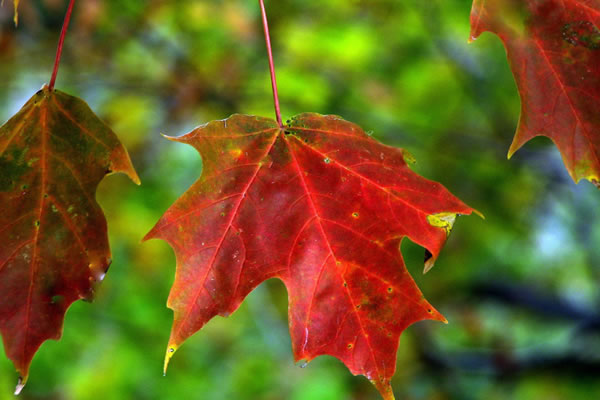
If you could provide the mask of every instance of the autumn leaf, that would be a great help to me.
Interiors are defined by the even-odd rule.
[[[105,217],[95,199],[96,187],[105,175],[115,172],[123,172],[139,185],[139,180],[126,151],[114,133],[96,116],[82,100],[45,87],[31,98],[16,115],[0,128],[0,254],[0,327],[7,356],[12,360],[21,377],[17,392],[26,384],[31,361],[36,351],[46,339],[60,339],[65,312],[75,300],[92,298],[95,285],[102,281],[111,261]]]
[[[512,71],[515,77],[522,103],[521,116],[515,137],[509,151],[509,157],[534,136],[548,136],[559,149],[566,167],[575,182],[586,179],[597,185],[600,175],[600,2],[594,0],[474,0],[471,16],[471,40],[476,39],[484,30],[496,33],[504,43]]]
[[[274,120],[237,114],[225,120],[210,122],[181,137],[169,139],[193,146],[202,155],[204,170],[200,178],[164,215],[146,238],[162,238],[173,247],[177,260],[176,278],[167,305],[174,310],[174,320],[164,367],[179,346],[214,316],[231,314],[254,288],[267,279],[278,278],[284,282],[289,294],[289,322],[295,360],[308,362],[319,355],[328,354],[338,358],[356,375],[361,373],[371,380],[386,399],[393,398],[390,382],[395,370],[396,356],[400,333],[410,324],[425,319],[447,321],[425,299],[405,268],[399,247],[403,238],[408,237],[431,252],[428,269],[437,258],[457,214],[470,214],[473,210],[452,195],[441,185],[418,176],[408,168],[403,150],[379,144],[356,125],[337,117],[306,113],[295,117],[281,130]]]

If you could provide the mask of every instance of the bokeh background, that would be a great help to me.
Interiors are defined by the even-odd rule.
[[[423,277],[423,249],[407,240],[402,246],[408,268],[427,298],[450,320],[449,326],[427,320],[411,326],[402,336],[393,386],[398,399],[523,399],[600,399],[600,192],[587,182],[575,185],[564,170],[559,153],[547,138],[536,138],[507,162],[506,154],[518,120],[519,98],[499,39],[489,33],[468,45],[470,0],[281,0],[267,2],[284,119],[304,111],[339,115],[362,126],[382,142],[408,149],[418,161],[414,169],[424,176],[441,182],[460,198],[486,215],[485,221],[475,216],[460,218],[435,268]],[[294,365],[287,325],[287,295],[280,281],[268,281],[251,294],[237,312],[227,319],[217,317],[178,351],[165,378],[160,372],[173,314],[165,306],[175,267],[174,253],[165,242],[139,242],[170,204],[198,178],[202,167],[200,156],[190,147],[161,139],[160,132],[178,136],[205,122],[238,113],[273,116],[272,98],[257,0],[83,0],[76,3],[56,87],[86,100],[114,129],[129,150],[143,183],[139,188],[120,175],[107,177],[96,194],[107,215],[114,263],[94,303],[77,302],[67,313],[63,340],[46,342],[34,359],[23,399],[203,399],[274,400],[281,399],[358,400],[380,398],[365,377],[352,377],[337,359],[321,356],[302,369]],[[56,43],[67,0],[21,0],[19,27],[13,26],[12,1],[0,8],[0,121],[5,122],[50,78]],[[0,349],[0,400],[11,399],[17,375]]]

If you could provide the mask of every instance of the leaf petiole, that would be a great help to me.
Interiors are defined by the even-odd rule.
[[[48,86],[51,92],[54,88],[61,56],[63,45],[73,8],[75,0],[70,0],[69,4],[64,20],[58,44],[57,49],[54,66],[51,78]]]
[[[268,23],[266,12],[263,0],[259,0],[261,11],[265,37],[266,44],[267,48],[271,80],[274,102],[274,104],[277,122],[280,128],[284,128],[283,127],[279,102],[277,85],[274,65],[271,44]]]

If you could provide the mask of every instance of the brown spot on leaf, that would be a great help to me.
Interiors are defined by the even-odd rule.
[[[574,46],[582,46],[592,50],[600,49],[600,30],[592,22],[586,21],[578,21],[566,24],[562,27],[562,38],[568,43]]]

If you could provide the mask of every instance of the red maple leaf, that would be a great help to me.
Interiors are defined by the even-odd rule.
[[[394,398],[389,382],[395,370],[397,348],[401,332],[412,323],[426,319],[446,321],[425,299],[406,269],[399,248],[401,240],[406,236],[432,253],[426,268],[430,268],[440,252],[457,214],[470,214],[473,210],[449,193],[441,184],[424,179],[408,168],[403,150],[384,145],[371,138],[359,127],[338,117],[306,113],[299,115],[281,129],[274,120],[237,114],[225,120],[211,122],[173,140],[191,145],[202,155],[204,170],[200,178],[164,215],[146,238],[162,238],[174,248],[177,260],[176,278],[167,304],[175,314],[165,365],[179,346],[214,316],[231,314],[257,285],[269,278],[279,278],[284,282],[289,294],[289,322],[295,360],[309,361],[319,355],[328,354],[338,358],[355,374],[362,374],[372,381],[386,399]]]
[[[111,261],[105,217],[95,199],[96,187],[107,173],[124,172],[139,185],[139,180],[132,166],[127,152],[113,132],[97,117],[82,100],[52,89],[46,86],[32,97],[15,116],[0,128],[0,251],[0,328],[6,353],[20,374],[19,392],[26,382],[32,358],[42,343],[49,339],[59,339],[62,333],[64,316],[69,306],[78,299],[92,299],[94,286],[103,279]]]
[[[600,178],[600,3],[596,0],[474,0],[471,16],[471,39],[476,39],[484,30],[496,33],[504,43],[511,68],[516,80],[522,103],[521,116],[515,137],[509,151],[509,157],[525,143],[536,136],[547,136],[555,143],[572,178],[577,182],[582,178],[587,179],[597,185]]]

